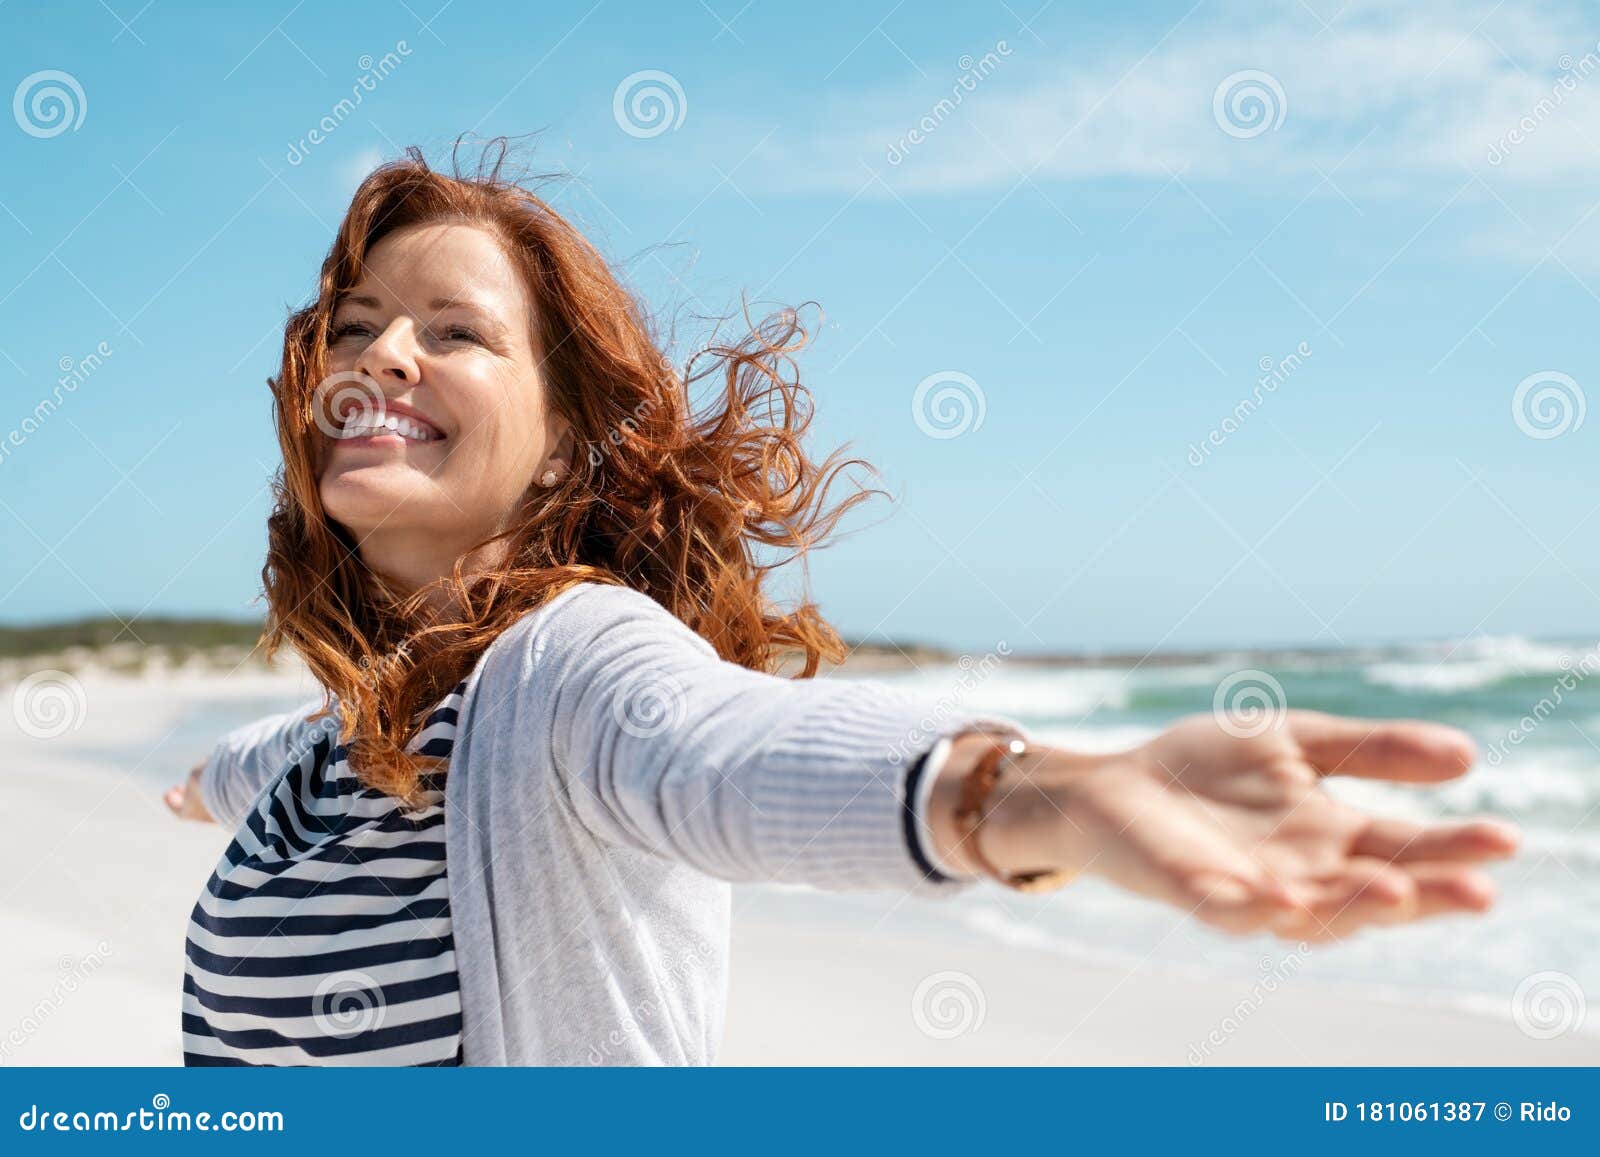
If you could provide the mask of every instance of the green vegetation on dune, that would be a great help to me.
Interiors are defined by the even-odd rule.
[[[29,625],[0,625],[0,658],[18,658],[33,655],[58,653],[77,646],[96,650],[114,645],[165,647],[179,655],[219,647],[254,648],[262,629],[261,621],[206,618],[150,617],[127,620],[105,616],[61,622]]]

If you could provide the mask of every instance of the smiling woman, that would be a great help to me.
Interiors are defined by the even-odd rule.
[[[650,595],[736,663],[765,667],[780,648],[799,647],[809,675],[821,660],[843,654],[836,635],[811,605],[779,613],[762,594],[770,564],[757,562],[758,545],[795,553],[822,539],[861,491],[830,507],[826,493],[847,460],[812,462],[800,446],[810,415],[809,396],[786,368],[806,336],[793,312],[778,313],[736,345],[709,349],[680,377],[662,355],[640,309],[590,244],[536,195],[500,176],[507,152],[504,142],[489,147],[473,181],[431,172],[419,152],[376,170],[360,186],[323,270],[318,300],[289,319],[282,372],[273,384],[285,467],[265,575],[271,613],[267,645],[292,644],[346,707],[366,783],[402,795],[416,776],[400,747],[433,701],[463,677],[488,641],[527,611],[577,581],[619,581]],[[328,382],[359,382],[358,405],[328,414]],[[351,419],[399,429],[401,418],[420,424],[428,438],[369,434]],[[688,387],[703,378],[719,386],[704,413],[689,413]],[[375,682],[366,674],[404,643],[409,660]]]
[[[284,466],[269,527],[267,647],[298,650],[327,692],[320,701],[228,734],[168,801],[179,814],[238,827],[190,917],[183,1005],[184,1053],[191,1064],[710,1063],[721,1041],[732,880],[952,894],[989,879],[1019,890],[1051,889],[1086,871],[1186,911],[1220,930],[1310,940],[1490,905],[1493,889],[1474,863],[1510,855],[1517,833],[1482,821],[1430,827],[1368,817],[1322,790],[1328,773],[1432,784],[1466,772],[1474,749],[1461,732],[1424,723],[1376,723],[1287,710],[1189,718],[1132,751],[1090,756],[1035,743],[1012,720],[956,713],[876,684],[809,678],[844,649],[814,604],[778,608],[764,590],[769,572],[820,543],[864,491],[828,498],[848,459],[812,460],[802,445],[811,402],[791,370],[806,333],[789,310],[672,371],[636,304],[596,251],[542,199],[502,176],[503,143],[473,177],[441,175],[414,151],[363,181],[324,264],[316,301],[290,318],[274,394]],[[801,679],[770,674],[787,651],[800,654]],[[690,407],[691,385],[714,385],[704,409]]]

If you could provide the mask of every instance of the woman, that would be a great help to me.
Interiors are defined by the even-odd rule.
[[[813,604],[780,611],[763,588],[774,552],[803,553],[863,494],[830,504],[829,485],[847,462],[806,456],[809,397],[789,371],[804,334],[788,312],[673,374],[634,301],[587,242],[543,201],[500,175],[505,150],[469,179],[432,172],[415,150],[362,183],[323,266],[316,301],[290,318],[273,399],[284,464],[269,525],[267,647],[298,650],[330,695],[229,734],[167,801],[179,814],[238,827],[190,917],[182,1023],[188,1064],[711,1063],[723,1028],[731,880],[956,894],[989,877],[1013,887],[1048,888],[1089,871],[1234,933],[1312,940],[1491,904],[1491,884],[1473,864],[1511,854],[1516,832],[1487,822],[1428,828],[1365,816],[1331,799],[1318,779],[1336,773],[1429,784],[1463,774],[1474,756],[1466,735],[1425,722],[1370,723],[1296,711],[1243,728],[1230,718],[1188,718],[1136,750],[1095,757],[1035,743],[1004,718],[948,717],[880,685],[806,679],[844,650]],[[691,414],[691,383],[716,383],[715,404]],[[767,673],[786,652],[805,662],[800,680]]]

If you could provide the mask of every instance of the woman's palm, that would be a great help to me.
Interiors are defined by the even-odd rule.
[[[1100,766],[1077,787],[1080,821],[1096,828],[1094,871],[1128,888],[1191,910],[1206,922],[1233,932],[1268,930],[1293,940],[1323,940],[1375,923],[1394,923],[1451,911],[1482,911],[1493,899],[1493,885],[1472,864],[1510,855],[1518,840],[1508,825],[1482,821],[1429,827],[1370,816],[1333,798],[1320,783],[1324,775],[1344,774],[1417,783],[1439,782],[1462,774],[1473,762],[1472,742],[1455,730],[1425,723],[1353,720],[1306,712],[1288,712],[1256,734],[1208,715],[1185,720],[1139,748]]]

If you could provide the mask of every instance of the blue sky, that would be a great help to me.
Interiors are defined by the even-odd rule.
[[[413,143],[436,157],[458,133],[540,134],[523,159],[576,177],[553,195],[662,317],[723,313],[745,293],[768,303],[819,301],[826,321],[801,369],[817,398],[819,447],[847,440],[879,466],[895,503],[875,502],[811,568],[816,597],[846,633],[1024,650],[1346,642],[1516,633],[1592,637],[1600,627],[1600,528],[1593,485],[1600,417],[1582,421],[1600,306],[1600,21],[1575,4],[1163,4],[913,3],[496,5],[436,2],[238,6],[222,13],[164,0],[65,5],[13,0],[0,7],[1,93],[15,97],[0,125],[0,443],[0,621],[98,613],[251,613],[259,582],[274,444],[266,390],[286,309],[305,300],[349,193],[367,167]],[[81,377],[45,418],[29,422],[67,366]],[[51,86],[67,94],[69,125],[30,99]],[[1262,365],[1291,367],[1262,391]]]

